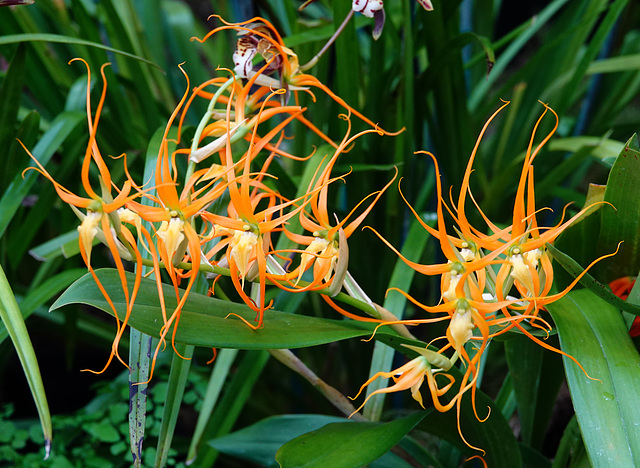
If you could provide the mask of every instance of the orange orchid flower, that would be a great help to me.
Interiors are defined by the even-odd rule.
[[[311,215],[304,210],[300,211],[299,218],[301,225],[306,231],[311,232],[312,236],[300,235],[284,229],[285,235],[298,244],[308,246],[302,253],[300,264],[293,271],[281,276],[274,276],[274,279],[290,283],[295,278],[297,283],[291,288],[278,284],[282,288],[293,292],[329,288],[331,297],[340,292],[347,269],[348,246],[346,241],[361,224],[377,202],[394,180],[396,176],[380,190],[369,195],[362,200],[340,221],[332,224],[327,205],[329,183],[331,179],[331,173],[338,158],[349,145],[362,135],[375,132],[382,136],[386,132],[376,129],[366,130],[350,137],[351,123],[347,116],[343,116],[348,123],[348,129],[342,141],[331,158],[317,176],[313,178],[307,190],[305,201],[311,209]],[[297,284],[305,271],[312,267],[314,280],[303,287],[298,287]],[[356,218],[347,223],[365,201],[372,197],[372,201]]]
[[[153,223],[161,223],[155,232],[158,241],[157,252],[165,267],[173,284],[178,304],[169,317],[166,316],[160,275],[155,275],[162,307],[164,324],[161,331],[160,342],[154,353],[153,364],[169,330],[173,325],[172,344],[175,351],[175,337],[180,318],[181,311],[196,280],[202,258],[200,245],[201,240],[192,220],[225,191],[225,184],[220,182],[220,178],[214,178],[197,187],[207,173],[208,169],[194,171],[186,181],[182,190],[178,193],[176,157],[181,151],[169,151],[169,132],[178,114],[182,110],[183,116],[189,108],[185,104],[189,91],[189,78],[181,68],[187,80],[186,91],[167,122],[156,162],[155,179],[155,188],[157,195],[144,194],[144,196],[153,201],[155,206],[150,206],[131,201],[126,206],[146,221]],[[185,275],[177,271],[176,265],[181,262],[187,252],[190,258],[191,270]],[[179,292],[178,285],[182,276],[188,276],[188,283],[183,293]]]
[[[196,97],[202,97],[209,100],[209,106],[208,115],[201,123],[204,127],[199,135],[198,145],[207,137],[216,139],[201,147],[182,150],[178,152],[189,153],[191,161],[198,163],[225,147],[227,138],[233,141],[243,138],[248,141],[255,139],[251,131],[260,124],[279,114],[289,114],[278,126],[283,129],[292,119],[300,120],[323,139],[331,144],[336,144],[303,117],[304,108],[297,106],[285,106],[272,97],[282,94],[283,90],[273,90],[264,86],[255,87],[255,80],[260,75],[255,75],[243,85],[233,77],[228,79],[224,78],[215,78],[206,82],[195,88],[187,103],[187,108]],[[257,140],[262,141],[268,151],[274,151],[275,147],[270,142],[269,138],[262,139],[258,136]],[[214,94],[204,90],[211,86],[217,86],[218,90]],[[303,159],[278,151],[283,155],[292,159]],[[224,109],[215,109],[217,103],[225,105]],[[186,113],[182,114],[179,125],[180,130]],[[214,122],[206,123],[210,117],[214,118]]]
[[[257,176],[252,176],[250,169],[250,162],[253,158],[248,155],[243,156],[244,168],[243,172],[237,176],[231,170],[228,174],[228,188],[230,200],[226,216],[214,213],[206,212],[201,214],[202,218],[214,225],[212,237],[224,235],[227,239],[218,243],[212,251],[207,254],[208,258],[227,246],[225,256],[231,272],[231,279],[237,291],[247,305],[257,312],[257,325],[253,325],[240,318],[252,328],[256,329],[262,327],[265,310],[270,309],[271,303],[265,305],[265,297],[267,277],[267,258],[270,248],[270,234],[281,228],[284,223],[303,209],[308,201],[304,201],[305,196],[295,200],[278,202],[282,197],[261,183],[269,163],[274,155],[273,152]],[[252,279],[256,268],[259,284],[259,298],[257,302],[246,294],[244,287],[245,278]],[[249,148],[248,152],[259,150],[265,145],[258,142]],[[284,209],[297,204],[303,199],[302,204],[283,214]]]
[[[96,137],[98,126],[106,95],[107,85],[104,69],[108,64],[101,66],[103,87],[95,114],[92,118],[90,88],[91,90],[91,71],[86,61],[82,59],[74,59],[70,62],[81,61],[87,68],[86,108],[89,133],[89,139],[83,160],[81,171],[81,181],[87,197],[78,196],[58,183],[29,151],[22,145],[38,167],[29,168],[39,172],[52,182],[59,197],[72,208],[82,221],[78,228],[80,253],[101,292],[109,304],[116,319],[117,332],[111,348],[111,353],[103,369],[95,373],[102,373],[110,364],[114,356],[127,367],[126,363],[118,354],[118,344],[130,316],[140,283],[140,274],[136,275],[133,289],[129,291],[122,258],[135,261],[138,272],[142,263],[141,255],[137,248],[135,239],[129,230],[125,227],[119,213],[124,206],[140,195],[136,193],[131,193],[132,185],[129,180],[125,181],[114,199],[110,191],[114,185],[111,176],[98,147]],[[121,322],[113,302],[97,277],[91,264],[92,243],[96,237],[107,245],[113,257],[121,282],[126,305],[125,316]],[[99,181],[101,188],[101,196],[94,190],[89,179],[90,168],[92,162],[98,167]],[[86,209],[86,213],[82,213],[78,208]]]
[[[470,390],[475,415],[479,419],[475,405],[475,396],[479,365],[487,345],[492,338],[516,328],[542,347],[569,357],[584,371],[579,362],[562,351],[547,344],[524,327],[522,322],[548,331],[552,327],[538,316],[539,308],[567,294],[587,271],[600,259],[596,260],[564,290],[557,294],[549,295],[553,280],[553,269],[544,245],[555,240],[559,234],[581,215],[585,210],[551,228],[542,228],[537,225],[533,180],[533,160],[554,132],[555,128],[533,149],[535,134],[542,117],[537,122],[527,151],[516,195],[512,226],[501,229],[491,222],[476,203],[469,189],[469,181],[477,148],[490,122],[508,102],[493,114],[483,128],[468,163],[457,204],[450,209],[443,200],[437,161],[431,153],[425,153],[433,159],[436,175],[437,213],[437,227],[433,228],[425,223],[409,204],[410,209],[425,229],[438,239],[447,264],[422,265],[405,258],[388,242],[377,234],[410,267],[425,275],[442,275],[442,302],[435,306],[424,305],[405,292],[399,291],[414,304],[436,317],[384,323],[414,325],[432,323],[438,321],[449,321],[446,333],[447,344],[439,350],[439,355],[451,347],[454,352],[452,362],[460,358],[465,364],[465,371],[456,396],[448,404],[456,404],[458,416],[458,429],[463,439],[460,429],[460,402],[463,394]],[[470,225],[465,214],[465,200],[468,193],[492,233],[488,235]],[[408,369],[428,378],[429,374],[424,365],[414,360],[409,367],[397,369],[416,385],[416,378]],[[457,237],[448,234],[444,218],[445,208],[456,224]],[[469,341],[478,343],[472,357],[464,347]],[[398,385],[401,376],[396,385],[377,393],[400,390],[409,386]],[[520,297],[507,296],[513,284]],[[381,373],[380,376],[387,377],[392,373]],[[552,109],[545,105],[545,114]],[[497,272],[493,269],[493,265],[499,265]]]
[[[308,91],[307,87],[318,87],[340,105],[371,126],[377,126],[373,122],[352,108],[343,100],[315,77],[309,74],[301,73],[297,55],[290,49],[285,46],[281,37],[273,25],[262,17],[256,17],[240,23],[228,23],[218,16],[213,14],[225,25],[214,29],[208,33],[201,39],[195,38],[198,42],[203,42],[213,35],[222,30],[235,30],[241,35],[234,55],[235,69],[236,74],[243,78],[251,78],[257,74],[261,75],[256,79],[256,84],[273,88],[284,88],[296,92],[304,90]],[[266,68],[261,66],[260,73],[255,71],[252,62],[257,53],[261,55],[267,63]],[[280,73],[279,81],[266,75],[276,70]]]

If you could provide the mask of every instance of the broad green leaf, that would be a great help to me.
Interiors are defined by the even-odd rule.
[[[286,415],[269,417],[253,425],[216,439],[211,440],[209,444],[219,451],[257,464],[261,466],[278,466],[275,457],[279,448],[293,439],[309,432],[314,431],[330,423],[346,422],[344,418],[334,416],[308,414],[303,415]]]
[[[386,423],[356,422],[331,423],[319,429],[298,437],[281,447],[277,452],[276,459],[282,468],[294,467],[299,468],[327,467],[342,468],[348,468],[367,465],[384,454],[394,446],[417,424],[426,416],[427,412],[419,411],[410,416]]]
[[[199,346],[249,349],[287,349],[311,346],[356,337],[371,336],[373,327],[361,323],[343,320],[331,320],[297,315],[271,310],[265,314],[264,327],[257,331],[252,330],[240,320],[228,314],[237,314],[250,322],[255,319],[255,313],[245,305],[221,300],[191,292],[183,308],[175,338],[175,342]],[[129,323],[133,327],[151,336],[158,336],[163,323],[156,284],[152,281],[143,279]],[[51,307],[52,311],[69,304],[78,303],[91,305],[109,313],[113,313],[107,302],[99,291],[91,275],[87,274],[71,286]],[[109,294],[118,311],[124,314],[125,304],[119,277],[115,270],[103,269],[96,272],[105,289]],[[172,286],[164,285],[164,295],[167,309],[172,310],[177,306]],[[402,342],[401,338],[380,330],[375,336],[379,339],[385,337]],[[128,274],[129,282],[133,285],[133,274]]]
[[[558,329],[562,350],[576,359],[582,366],[591,379],[569,357],[563,357],[567,379],[578,421],[590,460],[594,467],[627,466],[637,466],[640,462],[640,432],[637,428],[640,423],[640,408],[637,404],[640,390],[640,357],[628,334],[619,310],[603,301],[586,289],[571,292],[561,299],[547,306]]]
[[[498,394],[494,400],[496,406],[506,419],[510,419],[515,412],[517,405],[517,403],[510,373],[508,373],[503,382]]]
[[[640,69],[640,54],[634,54],[632,55],[627,55],[616,57],[612,57],[595,61],[590,64],[586,73],[592,74],[607,73],[613,73]]]
[[[47,458],[51,449],[52,430],[51,417],[37,359],[23,318],[3,269],[0,266],[0,318],[8,331],[21,363],[37,408],[43,432],[45,443],[45,458]]]
[[[618,156],[623,150],[625,145],[621,142],[613,139],[587,136],[575,136],[577,137],[555,138],[549,141],[548,148],[551,151],[577,152],[584,147],[592,147],[594,156],[600,159],[604,159]]]

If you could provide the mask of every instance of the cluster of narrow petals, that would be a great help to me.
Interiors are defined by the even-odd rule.
[[[260,17],[244,23],[225,23],[208,34],[202,42],[220,31],[231,30],[238,34],[237,48],[233,54],[234,70],[220,69],[214,77],[192,88],[182,68],[188,86],[166,123],[155,162],[154,177],[143,184],[136,181],[128,169],[126,156],[117,159],[125,165],[125,182],[119,186],[114,182],[97,145],[98,124],[105,104],[107,84],[102,69],[103,89],[96,109],[91,104],[91,70],[87,82],[87,110],[89,137],[80,177],[87,197],[78,196],[59,184],[35,158],[36,169],[51,181],[61,199],[70,205],[80,220],[79,237],[80,253],[116,317],[117,329],[108,363],[115,357],[127,366],[118,353],[118,343],[126,328],[144,274],[153,273],[161,306],[159,341],[153,361],[170,340],[173,348],[183,308],[201,273],[215,282],[227,275],[236,297],[257,313],[254,322],[237,316],[253,329],[264,327],[265,313],[271,306],[266,289],[271,284],[293,292],[318,290],[330,296],[338,295],[348,275],[348,239],[392,182],[368,197],[342,220],[332,219],[327,204],[327,187],[345,176],[332,174],[335,163],[357,138],[368,133],[389,134],[352,108],[316,78],[301,71],[295,53],[285,45],[273,25]],[[287,165],[307,161],[314,151],[311,147],[308,155],[297,156],[289,152],[290,124],[297,120],[334,148],[323,168],[318,170],[304,194],[291,200],[279,193],[270,167],[279,159],[288,159]],[[306,109],[297,104],[297,92],[310,92],[311,87],[320,90],[344,108],[348,130],[342,142],[334,142],[305,117]],[[120,277],[126,308],[124,317],[92,269],[92,250],[96,239],[108,247]],[[204,101],[207,108],[189,141],[182,141],[182,130],[197,101]],[[274,239],[286,236],[296,245],[285,252],[274,251]],[[351,136],[351,114],[371,126],[367,130]],[[167,308],[163,281],[170,282],[177,306]],[[292,231],[287,225],[297,217],[303,229]],[[136,272],[133,286],[127,282],[126,268]],[[97,167],[97,181],[90,181],[92,166]],[[288,103],[293,92],[295,103]],[[313,271],[309,282],[307,272]]]
[[[480,421],[475,406],[475,397],[481,361],[491,339],[514,329],[545,348],[561,354],[565,353],[553,347],[537,336],[549,332],[552,328],[540,313],[546,305],[561,298],[578,282],[580,276],[561,292],[552,295],[553,271],[550,255],[545,246],[555,240],[586,208],[567,220],[562,220],[554,227],[542,227],[537,224],[532,163],[542,147],[549,139],[557,126],[557,116],[553,110],[546,106],[532,133],[520,177],[517,182],[512,222],[509,227],[499,227],[490,221],[475,201],[470,190],[470,182],[474,161],[481,139],[489,123],[508,102],[493,114],[482,130],[467,166],[457,202],[447,206],[443,198],[437,161],[432,154],[426,153],[435,165],[437,198],[437,227],[430,226],[410,207],[425,230],[439,242],[446,263],[435,265],[420,265],[403,256],[388,242],[379,236],[406,263],[419,273],[441,276],[441,299],[439,304],[427,306],[403,291],[398,291],[430,316],[397,322],[409,325],[427,324],[439,321],[448,322],[444,339],[447,343],[439,349],[415,349],[419,356],[403,366],[389,373],[379,373],[364,384],[363,388],[378,377],[393,377],[396,385],[371,393],[386,393],[411,388],[411,394],[418,403],[423,404],[419,389],[424,379],[428,380],[435,407],[441,412],[457,406],[458,427],[460,435],[464,439],[460,425],[460,410],[463,395],[470,391],[474,412]],[[445,404],[440,404],[441,390],[433,384],[435,373],[444,374],[457,362],[461,362],[462,377],[455,382],[456,390]],[[535,145],[536,129],[548,111],[556,117],[556,127]],[[487,226],[480,230],[469,223],[466,212],[468,197]],[[453,221],[455,235],[449,233],[445,220],[446,215]],[[454,385],[454,378],[449,374],[450,382],[446,389]]]

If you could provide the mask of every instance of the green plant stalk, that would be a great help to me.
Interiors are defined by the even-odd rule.
[[[14,345],[26,377],[37,408],[43,432],[45,444],[45,460],[49,456],[51,448],[52,432],[52,426],[50,412],[36,356],[21,313],[12,290],[2,267],[0,265],[0,318],[4,324]]]
[[[188,451],[186,465],[192,464],[197,456],[197,450],[200,443],[208,422],[212,414],[232,365],[236,358],[239,351],[238,349],[221,349],[215,359],[214,367],[209,380],[202,406],[199,412],[195,430]]]
[[[380,342],[376,341],[370,367],[369,378],[381,371],[389,372],[393,363],[394,349]],[[426,245],[428,237],[419,223],[415,221],[412,225],[402,250],[403,255],[409,254],[416,257],[420,257]],[[397,287],[407,291],[416,272],[398,258],[388,287]],[[372,421],[379,421],[382,413],[386,394],[379,394],[377,398],[371,399],[364,409],[364,417]],[[398,318],[402,319],[407,299],[400,294],[389,294],[384,302],[384,307],[392,311]],[[382,379],[375,379],[367,388],[366,397],[370,396],[373,392],[389,385]]]
[[[357,410],[344,395],[333,387],[329,385],[321,379],[298,358],[290,350],[284,349],[275,349],[268,352],[280,362],[307,380],[313,386],[336,408],[345,415],[356,421],[368,421],[365,417],[355,412]]]
[[[175,346],[176,353],[172,357],[171,369],[169,377],[167,393],[158,442],[155,465],[156,468],[162,468],[166,466],[169,452],[185,388],[193,354],[195,348],[194,346],[177,343]]]

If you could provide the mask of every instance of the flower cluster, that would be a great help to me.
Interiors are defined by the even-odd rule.
[[[314,290],[333,297],[339,293],[348,274],[348,238],[361,223],[393,180],[358,204],[343,220],[332,221],[327,204],[329,185],[345,177],[332,175],[336,163],[358,137],[368,133],[389,134],[352,108],[314,77],[300,72],[295,53],[284,45],[275,28],[261,17],[237,24],[226,23],[210,32],[202,41],[223,30],[234,30],[238,35],[234,71],[222,69],[217,76],[191,89],[186,72],[187,89],[167,122],[156,159],[155,176],[148,186],[136,182],[125,165],[126,180],[120,187],[114,183],[96,142],[96,135],[107,89],[104,71],[102,93],[96,109],[92,110],[90,90],[91,71],[87,83],[87,115],[90,135],[82,166],[82,182],[88,197],[83,198],[60,186],[36,159],[37,169],[53,183],[61,199],[72,207],[80,219],[79,241],[82,257],[116,316],[117,331],[106,368],[114,357],[126,365],[118,352],[118,343],[127,325],[145,268],[155,275],[162,311],[162,327],[153,361],[170,333],[173,347],[182,310],[199,274],[204,273],[215,282],[221,276],[229,276],[239,298],[256,313],[255,323],[238,317],[254,330],[263,327],[265,313],[272,305],[266,301],[266,288],[269,283],[293,292]],[[270,181],[276,179],[269,171],[276,158],[288,160],[287,164],[308,160],[310,156],[296,156],[289,151],[291,137],[286,131],[295,119],[335,149],[326,156],[306,190],[299,198],[287,199]],[[306,108],[299,106],[297,92],[307,92],[315,99],[310,87],[321,90],[343,107],[348,129],[341,143],[335,143],[305,117]],[[91,249],[96,239],[108,246],[120,276],[126,304],[126,315],[122,317],[91,266]],[[181,137],[187,114],[196,100],[208,101],[207,111],[200,121],[192,141],[182,144]],[[177,305],[173,310],[167,310],[162,289],[163,274],[172,283]],[[275,236],[285,236],[296,245],[285,252],[274,251]],[[357,116],[372,128],[351,136],[351,116]],[[135,279],[133,287],[126,281],[124,261],[135,262]],[[91,187],[90,174],[91,165],[97,165],[100,194]],[[297,216],[303,230],[291,230],[286,224]],[[178,167],[188,167],[181,181]],[[288,104],[292,92],[295,104]]]
[[[475,415],[480,420],[474,403],[481,360],[491,339],[514,329],[545,348],[566,355],[563,351],[552,347],[534,334],[536,329],[548,332],[552,327],[538,314],[545,306],[563,296],[579,281],[580,275],[563,291],[552,295],[553,273],[550,256],[544,245],[551,243],[574,221],[586,211],[587,207],[569,219],[561,221],[554,227],[540,227],[537,220],[538,210],[535,205],[533,170],[535,157],[557,128],[557,114],[547,106],[535,126],[525,156],[516,192],[511,226],[498,227],[485,215],[475,200],[470,189],[470,179],[479,144],[490,122],[509,103],[507,102],[492,115],[483,128],[468,162],[457,201],[447,205],[443,197],[437,160],[431,153],[424,153],[432,159],[435,167],[437,195],[437,227],[431,227],[409,206],[424,229],[438,241],[447,263],[432,265],[418,264],[401,255],[388,241],[378,235],[411,268],[425,275],[441,275],[441,299],[439,305],[424,305],[404,291],[397,290],[419,308],[432,316],[428,318],[399,321],[408,326],[444,321],[448,323],[445,336],[446,344],[436,351],[410,346],[419,356],[392,372],[379,372],[362,386],[361,391],[378,377],[394,379],[395,385],[371,393],[359,409],[375,394],[411,389],[413,398],[423,405],[419,389],[426,377],[435,408],[443,412],[457,406],[459,435],[464,439],[459,424],[460,410],[463,395],[470,390]],[[547,111],[556,117],[556,127],[534,147],[536,131]],[[486,225],[486,229],[479,229],[470,224],[466,211],[469,198]],[[459,359],[463,362],[462,380],[455,384],[455,378],[447,372]],[[447,229],[446,215],[453,221],[455,234],[450,234]],[[454,384],[459,386],[455,396],[443,399]],[[439,386],[436,378],[443,379],[444,386]],[[451,358],[444,353],[452,350]]]

